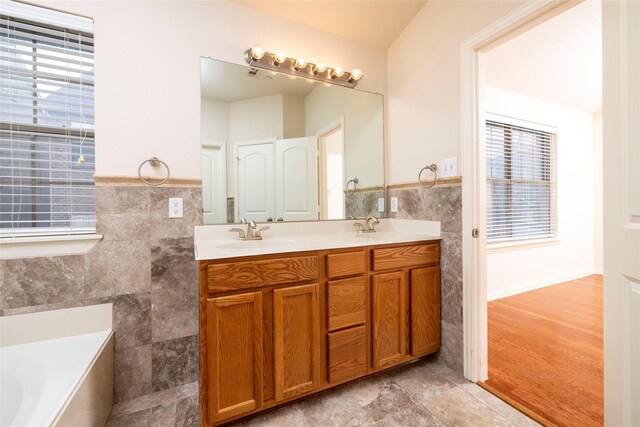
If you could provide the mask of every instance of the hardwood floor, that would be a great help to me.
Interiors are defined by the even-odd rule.
[[[576,280],[493,301],[488,303],[489,361],[489,378],[482,386],[507,401],[511,400],[538,415],[545,424],[563,426],[602,426],[604,421],[603,375],[602,275],[593,275]]]

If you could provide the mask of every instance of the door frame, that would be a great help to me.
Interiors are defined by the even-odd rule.
[[[340,128],[342,131],[342,143],[341,143],[343,163],[342,166],[343,178],[343,182],[346,176],[345,148],[345,122],[344,114],[337,119],[324,126],[319,130],[316,133],[318,148],[318,187],[319,211],[321,216],[326,212],[326,202],[324,194],[326,194],[325,181],[326,152],[325,147],[322,143],[323,139],[329,134]],[[343,205],[343,215],[344,217],[346,207],[344,202]]]
[[[222,161],[222,174],[224,178],[224,182],[222,194],[223,204],[223,211],[227,212],[226,211],[227,200],[228,194],[228,190],[227,161],[226,143],[218,140],[209,139],[203,138],[201,141],[201,148],[217,148],[220,150],[220,154]],[[225,223],[226,221],[226,214],[225,216]],[[204,191],[204,184],[203,189]]]
[[[486,380],[488,376],[488,357],[486,239],[486,189],[484,183],[486,179],[484,128],[484,64],[483,53],[507,41],[580,3],[583,0],[531,0],[525,4],[462,42],[460,47],[461,61],[461,113],[462,169],[463,173],[462,190],[463,314],[464,376],[473,382]],[[471,234],[475,228],[479,230],[478,237],[474,238]]]

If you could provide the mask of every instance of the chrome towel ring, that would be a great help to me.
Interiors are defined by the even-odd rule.
[[[422,188],[423,188],[427,189],[432,187],[436,184],[437,180],[437,166],[436,164],[432,164],[427,166],[426,166],[421,169],[418,176],[418,180]],[[434,173],[433,181],[428,185],[425,185],[425,181],[424,183],[421,178],[422,174],[425,170],[428,170]]]
[[[347,195],[352,195],[356,192],[357,188],[357,185],[359,182],[358,178],[353,178],[348,181],[346,185],[346,191],[345,191]],[[353,186],[351,190],[350,188],[350,184],[353,183]]]
[[[140,180],[149,186],[158,186],[163,184],[168,181],[170,175],[170,171],[169,167],[165,162],[161,160],[156,157],[151,157],[141,163],[138,169],[138,175]],[[153,168],[159,167],[161,163],[166,169],[166,177],[161,181],[155,183],[144,179],[141,174],[141,170],[145,163],[149,163]]]

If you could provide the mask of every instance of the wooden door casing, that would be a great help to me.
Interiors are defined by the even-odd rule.
[[[374,369],[378,369],[393,365],[403,361],[406,356],[407,316],[407,273],[402,271],[372,275],[372,317],[373,365]]]
[[[274,321],[275,397],[276,401],[286,400],[312,391],[318,388],[321,380],[320,363],[320,331],[321,327],[318,290],[319,284],[311,284],[273,290]]]
[[[257,409],[262,405],[263,381],[263,351],[262,296],[259,291],[244,294],[208,299],[206,304],[208,321],[207,328],[209,391],[209,401],[210,415],[215,422]]]

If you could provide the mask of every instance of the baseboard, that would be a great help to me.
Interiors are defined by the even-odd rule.
[[[566,275],[558,276],[543,280],[528,283],[493,292],[488,292],[487,297],[487,301],[491,301],[511,296],[549,286],[577,279],[594,274],[601,274],[592,269],[581,271]]]

